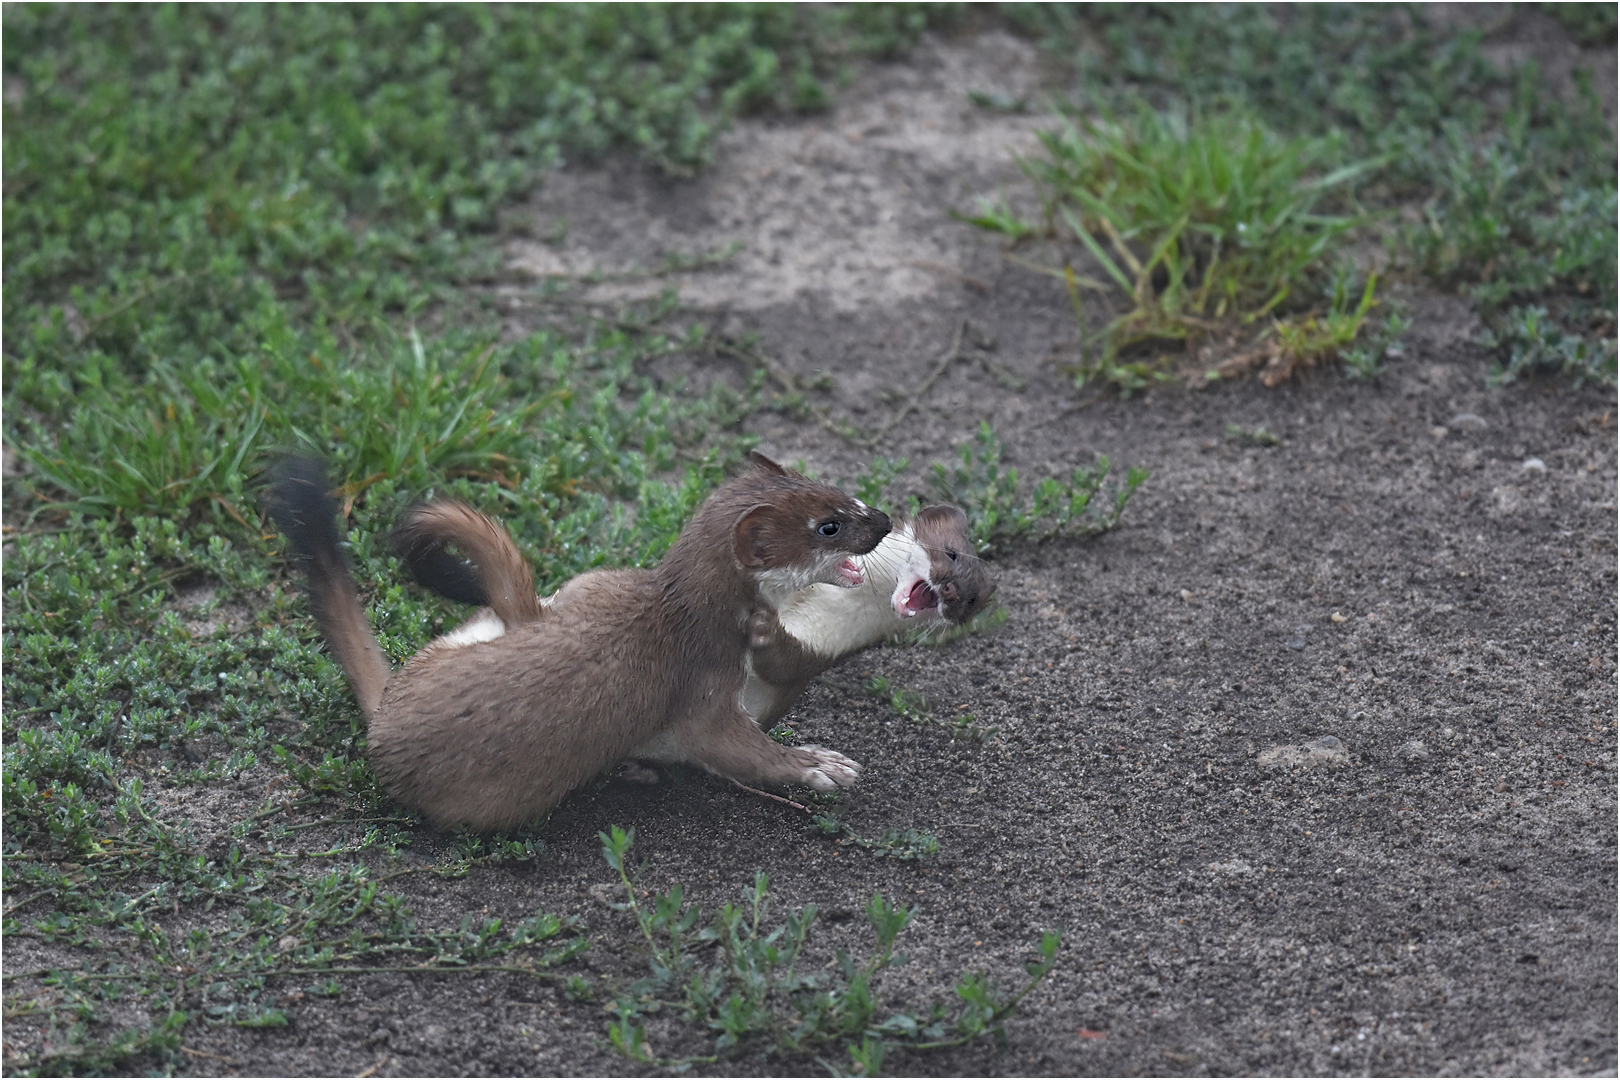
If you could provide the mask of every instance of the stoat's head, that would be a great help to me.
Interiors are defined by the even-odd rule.
[[[737,515],[732,532],[734,558],[739,566],[753,573],[764,599],[775,607],[801,589],[818,582],[851,588],[864,582],[864,571],[853,557],[871,552],[891,529],[889,516],[830,486],[783,468],[757,452],[751,456],[752,468],[734,481],[737,495],[747,495],[747,505]]]

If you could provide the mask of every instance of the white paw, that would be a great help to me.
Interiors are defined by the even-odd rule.
[[[816,763],[803,774],[801,782],[817,791],[831,791],[837,788],[854,786],[863,767],[852,759],[835,751],[813,745],[796,748],[814,757]]]

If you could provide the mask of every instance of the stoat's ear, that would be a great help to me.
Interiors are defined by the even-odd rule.
[[[744,512],[738,517],[733,530],[734,555],[738,564],[749,569],[758,569],[768,564],[772,554],[770,542],[771,526],[770,517],[774,507],[769,504],[758,504]]]
[[[757,450],[752,450],[749,456],[750,463],[756,467],[776,475],[787,475],[787,470]]]

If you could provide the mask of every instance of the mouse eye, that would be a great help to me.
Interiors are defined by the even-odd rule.
[[[945,553],[952,563],[958,560],[958,552],[953,549],[946,548]]]
[[[825,537],[831,537],[837,535],[840,529],[839,523],[835,520],[829,520],[820,524],[817,530],[819,534]]]

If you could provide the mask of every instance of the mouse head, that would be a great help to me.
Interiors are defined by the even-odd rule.
[[[921,509],[913,523],[913,535],[918,547],[926,556],[926,566],[913,564],[900,579],[891,599],[896,614],[909,619],[927,612],[954,624],[966,622],[983,610],[995,593],[997,586],[986,565],[975,553],[975,547],[968,533],[966,514],[956,507],[940,505]]]

